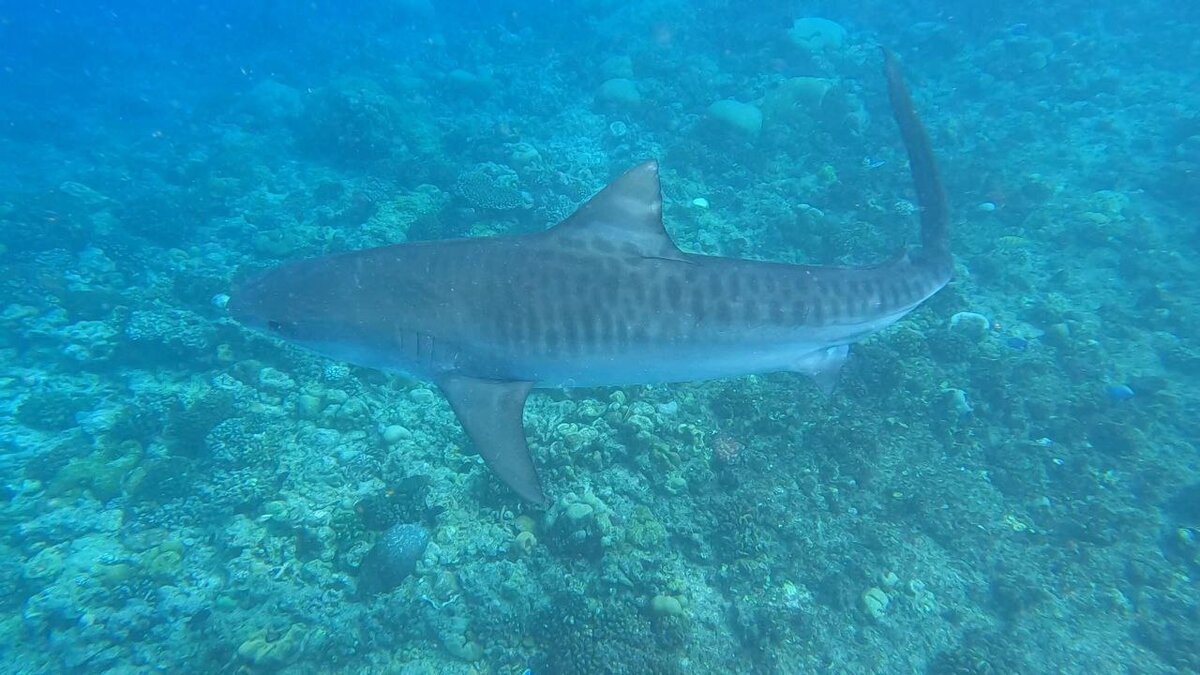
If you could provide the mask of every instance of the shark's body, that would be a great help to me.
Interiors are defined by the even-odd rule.
[[[545,499],[525,442],[521,414],[530,388],[638,384],[695,380],[787,370],[813,374],[823,386],[830,386],[851,344],[895,322],[945,285],[953,269],[948,247],[948,207],[927,139],[915,114],[893,58],[885,54],[892,105],[909,154],[922,212],[922,249],[871,268],[812,267],[690,254],[678,250],[663,228],[657,163],[647,162],[622,175],[567,219],[547,232],[522,236],[410,243],[287,263],[236,291],[229,307],[237,319],[329,356],[365,366],[406,373],[435,382],[443,390],[471,439],[495,472],[523,498],[541,504]]]

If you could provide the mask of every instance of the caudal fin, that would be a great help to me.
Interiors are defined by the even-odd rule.
[[[921,263],[948,270],[953,266],[949,250],[949,204],[928,136],[915,110],[898,61],[894,54],[886,48],[882,48],[884,62],[884,71],[888,85],[889,97],[894,117],[899,127],[908,156],[920,210],[922,250],[918,257]]]

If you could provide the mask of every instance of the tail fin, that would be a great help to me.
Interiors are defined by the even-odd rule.
[[[920,262],[940,268],[944,266],[948,271],[953,265],[949,250],[949,204],[928,136],[915,110],[898,61],[894,54],[882,47],[884,62],[884,71],[888,85],[889,97],[894,117],[899,127],[908,156],[920,210],[922,251],[919,256]]]

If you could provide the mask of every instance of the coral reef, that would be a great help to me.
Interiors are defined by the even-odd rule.
[[[520,190],[518,174],[507,167],[491,162],[487,162],[476,166],[460,174],[454,185],[454,192],[472,206],[482,209],[502,211],[527,206],[528,197]]]
[[[114,17],[30,8],[0,16],[0,412],[0,672],[479,673],[1148,672],[1197,672],[1200,553],[1200,360],[1195,179],[1200,138],[1195,11],[1181,5],[1165,23],[1156,3],[826,3],[819,18],[722,0],[687,4],[591,0],[537,5],[498,0],[455,13],[452,3],[271,3],[269,8],[179,4]],[[685,250],[801,263],[862,264],[885,258],[909,241],[919,214],[878,71],[878,42],[898,51],[942,166],[954,210],[955,281],[895,328],[855,347],[832,396],[787,372],[706,383],[537,391],[524,420],[552,505],[530,510],[490,476],[433,385],[320,359],[234,325],[224,313],[231,284],[281,260],[420,239],[539,231],[563,218],[619,171],[651,157],[661,160],[666,227]]]
[[[667,675],[685,672],[669,648],[662,644],[651,621],[636,607],[616,601],[595,607],[595,600],[580,596],[557,598],[556,611],[542,619],[537,635],[545,656],[543,666],[548,672],[576,675],[601,672]]]
[[[422,558],[429,541],[429,534],[421,525],[408,523],[399,523],[387,529],[363,559],[359,569],[359,586],[366,593],[384,592],[392,590],[416,570],[417,564]]]

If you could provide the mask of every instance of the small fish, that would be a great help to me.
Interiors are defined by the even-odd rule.
[[[1124,384],[1110,384],[1105,387],[1105,393],[1110,400],[1117,402],[1129,400],[1135,395],[1134,389]]]
[[[1013,248],[1019,248],[1028,246],[1030,242],[1026,238],[1015,235],[1007,235],[999,237],[996,241],[1001,247],[1010,249]]]
[[[1028,341],[1022,337],[1016,336],[1011,336],[1004,339],[1005,346],[1016,351],[1025,351],[1028,347]]]

